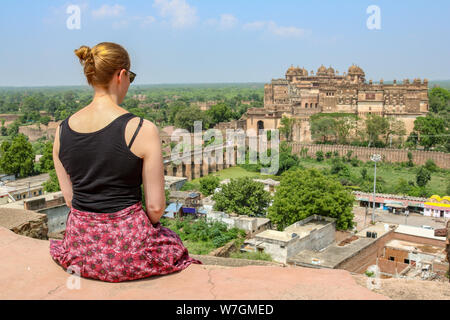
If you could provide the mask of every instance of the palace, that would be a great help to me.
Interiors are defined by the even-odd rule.
[[[287,71],[284,79],[273,79],[270,84],[266,84],[264,90],[264,108],[251,108],[246,112],[246,129],[278,129],[283,116],[299,119],[293,127],[293,141],[307,143],[311,142],[311,135],[309,121],[310,116],[317,113],[342,113],[355,114],[362,118],[369,114],[376,114],[382,116],[392,116],[404,122],[407,135],[411,132],[414,126],[414,120],[419,116],[424,116],[428,111],[428,80],[415,79],[411,81],[407,78],[400,84],[395,80],[391,83],[366,81],[364,72],[359,66],[353,65],[341,75],[331,67],[327,68],[322,65],[316,72],[297,67],[291,66]]]

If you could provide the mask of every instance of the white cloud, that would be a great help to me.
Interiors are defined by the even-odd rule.
[[[163,17],[169,19],[172,26],[176,28],[180,28],[187,27],[193,25],[197,22],[198,18],[196,12],[196,8],[191,6],[184,0],[154,0],[153,6],[159,10],[159,14]]]
[[[152,16],[148,16],[143,18],[142,19],[141,25],[143,26],[151,24],[155,22],[157,20]]]
[[[112,6],[106,5],[102,5],[99,9],[95,10],[92,11],[92,15],[96,18],[113,17],[117,17],[123,14],[126,8],[120,5],[116,4]]]
[[[256,22],[247,23],[242,26],[244,30],[254,31],[259,30],[264,30],[269,33],[277,36],[284,37],[301,37],[306,34],[306,30],[292,26],[284,27],[286,26],[278,26],[275,22],[271,21],[265,22],[267,21],[254,21]]]
[[[305,30],[295,27],[286,27],[275,25],[277,24],[272,21],[268,23],[268,29],[272,34],[277,35],[283,37],[300,37],[304,35],[305,34]]]
[[[220,20],[219,25],[221,29],[230,29],[237,25],[238,20],[233,15],[229,14],[223,14],[220,16]]]
[[[254,21],[256,22],[248,23],[244,24],[243,27],[244,30],[261,30],[266,26],[267,22],[263,21]]]

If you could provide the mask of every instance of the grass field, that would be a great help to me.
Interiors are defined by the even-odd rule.
[[[248,171],[241,167],[237,166],[235,167],[231,167],[214,173],[210,173],[210,175],[219,177],[220,181],[227,179],[243,177],[247,177],[260,179],[275,178],[271,175],[263,175],[258,172],[252,172]],[[202,178],[192,179],[190,182],[186,182],[182,189],[183,190],[199,190],[200,186],[200,182],[198,181]]]
[[[399,180],[402,178],[408,181],[416,182],[416,173],[419,167],[417,166],[411,168],[407,167],[402,167],[398,164],[389,164],[379,163],[377,166],[377,177],[381,177],[385,182],[387,187],[393,187],[398,184]],[[431,178],[427,185],[427,186],[433,194],[444,196],[446,192],[447,185],[450,181],[450,170],[439,170],[439,172],[432,173]],[[301,159],[301,164],[306,168],[315,168],[320,169],[324,168],[331,169],[331,160],[329,159],[318,163],[315,159]],[[374,163],[367,162],[360,166],[356,167],[349,165],[349,168],[352,175],[361,176],[361,170],[364,166],[368,170],[368,174],[373,177],[374,171]]]

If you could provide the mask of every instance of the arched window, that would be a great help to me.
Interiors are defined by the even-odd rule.
[[[257,122],[257,126],[259,132],[259,130],[264,130],[264,122],[261,120]]]
[[[316,103],[315,106],[315,108],[318,108],[318,103]]]
[[[308,103],[306,103],[305,106],[305,108],[308,108]]]

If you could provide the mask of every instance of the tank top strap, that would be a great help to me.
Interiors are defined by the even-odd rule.
[[[143,118],[141,117],[140,116],[140,121],[136,130],[128,146],[128,148],[131,148],[132,145],[141,127],[143,122]]]
[[[123,138],[125,136],[125,132],[126,126],[131,119],[137,117],[137,116],[132,113],[129,113],[121,119],[120,118],[120,123],[119,125],[121,130],[119,131]],[[136,129],[133,136],[128,145],[128,148],[130,148],[134,141],[141,127],[143,122],[143,118],[142,117],[138,117],[140,118],[140,121],[137,128]]]

